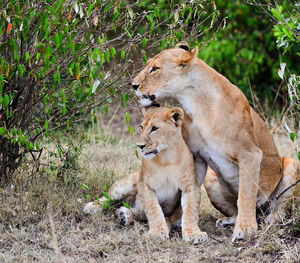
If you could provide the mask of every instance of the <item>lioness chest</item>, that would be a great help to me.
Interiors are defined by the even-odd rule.
[[[158,170],[154,169],[144,177],[144,181],[155,193],[159,203],[166,217],[167,216],[171,215],[178,205],[179,205],[181,194],[180,190],[181,186],[179,185],[178,178],[180,172],[173,167],[166,167]]]
[[[199,129],[195,123],[192,122],[186,125],[187,132],[184,138],[189,146],[191,151],[196,158],[199,157],[205,161],[209,167],[213,169],[215,173],[219,176],[220,181],[228,190],[230,192],[235,194],[238,193],[239,184],[238,183],[238,174],[239,172],[238,165],[229,160],[225,153],[219,152],[217,145],[203,137]]]

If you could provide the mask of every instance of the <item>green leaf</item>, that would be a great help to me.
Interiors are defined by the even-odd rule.
[[[41,54],[39,52],[36,54],[36,58],[37,62],[38,62]]]
[[[128,100],[128,92],[124,93],[126,94],[122,94],[121,100],[122,102],[121,106],[123,107],[121,108],[125,108],[126,104]]]
[[[111,201],[111,199],[109,195],[107,194],[109,193],[103,192],[103,196],[109,201]]]
[[[147,58],[145,54],[143,56],[143,62],[145,66],[147,62]]]
[[[130,207],[128,203],[124,202],[122,202],[123,206],[129,209],[130,209]]]
[[[2,104],[3,109],[7,108],[8,104],[9,106],[9,100],[10,102],[9,98],[10,97],[6,94],[3,99]]]
[[[110,51],[109,50],[105,52],[105,57],[107,62],[109,63],[110,57]]]
[[[4,127],[0,127],[0,135],[2,136],[6,134],[6,128]]]
[[[48,128],[48,120],[46,118],[45,123],[45,129],[47,132]]]
[[[25,136],[22,136],[21,141],[22,145],[25,145],[26,144],[26,140]]]
[[[138,150],[135,150],[136,157],[139,159],[141,159],[139,157]]]
[[[75,67],[76,75],[76,80],[79,80],[80,76],[80,68],[79,63],[76,63]]]
[[[25,62],[27,62],[29,58],[29,54],[26,50],[25,55]]]
[[[60,38],[58,33],[56,33],[54,37],[55,42],[56,46],[56,48],[58,48],[60,44]]]
[[[106,106],[104,107],[105,117],[107,115],[108,111],[108,106]]]
[[[133,127],[128,126],[129,131],[131,136],[133,135],[133,131],[134,131]]]
[[[89,17],[91,13],[95,5],[96,4],[90,4],[88,11],[88,15]]]
[[[18,70],[20,77],[22,77],[24,72],[24,69],[22,65],[20,63],[18,66]]]
[[[281,18],[279,13],[276,9],[272,8],[271,7],[271,11],[273,15],[276,19],[276,20],[281,21]]]
[[[63,116],[64,114],[65,116],[67,109],[66,111],[66,106],[64,105],[63,104],[61,112]]]
[[[142,43],[143,48],[145,48],[147,44],[147,39],[144,37],[143,36]]]
[[[26,144],[26,148],[29,152],[30,151],[32,150],[34,145],[33,144],[32,142],[27,142]]]
[[[130,117],[128,113],[126,112],[125,111],[125,116],[127,125],[129,125]]]
[[[121,59],[125,59],[125,51],[123,49],[121,52]]]
[[[295,133],[290,133],[290,138],[293,142],[295,138]]]
[[[114,60],[115,58],[116,51],[115,48],[112,47],[111,50],[111,54],[113,58]]]
[[[167,39],[162,39],[161,44],[161,49],[163,50],[165,48],[166,40]]]
[[[82,186],[81,186],[83,190],[89,189],[88,188],[88,186],[86,184],[82,184]]]

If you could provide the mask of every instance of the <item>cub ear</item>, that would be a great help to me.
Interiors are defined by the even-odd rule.
[[[192,63],[196,62],[198,54],[198,47],[196,46],[195,48],[188,52],[188,54],[184,56],[177,59],[176,62],[179,66],[183,66],[183,67],[189,64],[194,64]]]
[[[181,125],[184,118],[184,112],[182,108],[176,107],[174,108],[172,108],[165,113],[165,115],[166,119],[171,121],[175,123],[176,126],[180,126]]]
[[[141,111],[144,118],[146,118],[147,115],[157,110],[158,107],[159,109],[160,105],[161,104],[155,103],[153,104],[152,105],[147,107],[143,107]]]
[[[187,42],[182,41],[176,44],[175,48],[179,48],[183,49],[187,51],[190,51],[190,48]]]

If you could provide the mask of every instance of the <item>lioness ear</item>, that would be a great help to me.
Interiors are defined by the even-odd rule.
[[[173,108],[169,110],[165,113],[165,117],[169,120],[175,123],[176,127],[177,126],[181,125],[184,117],[184,113],[183,109],[179,108],[180,107],[176,107],[174,108]]]
[[[144,118],[150,113],[156,111],[158,107],[159,109],[160,105],[161,104],[156,103],[155,104],[151,104],[153,105],[147,107],[143,107],[141,111],[142,111],[142,114]]]
[[[187,42],[182,41],[176,44],[175,48],[179,48],[183,49],[187,51],[190,51],[190,48]]]
[[[198,47],[196,46],[193,50],[189,51],[187,56],[182,57],[177,59],[176,62],[179,66],[186,66],[186,65],[194,63],[197,59],[198,51]]]

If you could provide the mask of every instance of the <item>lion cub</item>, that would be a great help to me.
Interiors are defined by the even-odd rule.
[[[127,225],[132,221],[133,217],[139,217],[144,214],[147,218],[149,225],[149,235],[165,239],[169,238],[169,229],[171,225],[177,222],[181,219],[182,233],[184,241],[196,243],[207,241],[207,234],[200,231],[198,224],[200,197],[200,187],[197,183],[194,161],[193,156],[183,138],[182,133],[182,123],[184,116],[184,111],[178,107],[170,109],[166,108],[160,108],[152,109],[146,116],[141,126],[140,141],[136,144],[143,158],[141,172],[134,173],[113,184],[109,192],[111,199],[118,200],[123,200],[130,195],[136,195],[134,205],[131,205],[129,209],[122,207],[117,211],[118,216],[121,220],[121,224]],[[90,202],[84,206],[84,213],[93,213],[100,209],[98,202]],[[100,203],[104,202],[107,198],[101,197]]]

